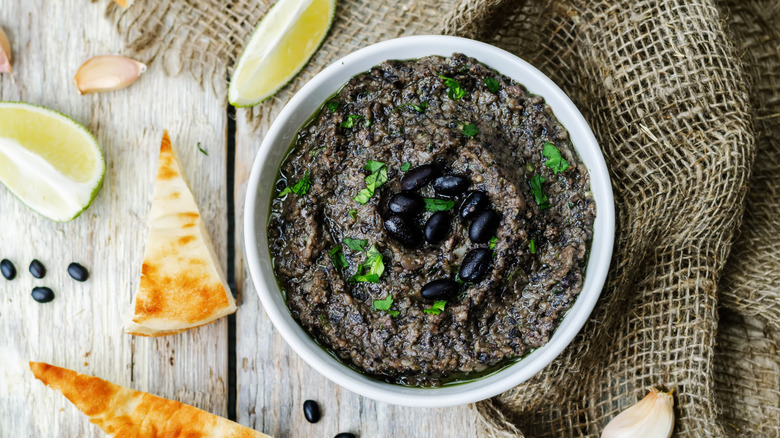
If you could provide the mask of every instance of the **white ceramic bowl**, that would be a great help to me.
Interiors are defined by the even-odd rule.
[[[287,343],[312,367],[344,388],[373,399],[394,404],[418,407],[442,407],[470,403],[496,395],[525,381],[550,363],[572,340],[588,318],[601,292],[610,262],[614,236],[614,204],[607,168],[593,133],[580,113],[567,96],[546,76],[526,62],[507,52],[487,44],[471,40],[445,36],[414,36],[385,41],[359,50],[330,65],[305,85],[289,102],[277,117],[263,141],[251,171],[245,208],[245,245],[249,269],[256,288],[266,312]],[[412,59],[432,55],[450,56],[455,51],[474,58],[521,83],[532,93],[543,96],[560,122],[567,128],[575,148],[590,172],[592,189],[597,208],[592,245],[588,262],[584,288],[547,345],[538,349],[522,360],[493,374],[468,383],[437,388],[417,388],[385,383],[366,376],[342,364],[316,344],[306,331],[291,317],[276,281],[271,262],[266,233],[271,197],[275,195],[275,185],[278,169],[297,132],[324,102],[354,76],[390,59]]]

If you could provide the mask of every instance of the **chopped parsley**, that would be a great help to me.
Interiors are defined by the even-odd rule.
[[[374,300],[373,303],[375,309],[385,311],[392,317],[397,317],[400,313],[399,311],[391,310],[390,309],[394,301],[392,295],[388,295],[388,297],[382,300]]]
[[[330,101],[326,103],[327,107],[330,111],[334,112],[337,110],[338,110],[340,104],[336,101]]]
[[[366,119],[361,115],[356,115],[352,114],[347,116],[347,120],[343,121],[339,126],[343,128],[353,128],[357,122],[363,121],[364,126],[368,127],[371,126],[370,120]]]
[[[425,112],[425,111],[428,107],[428,100],[420,102],[420,104],[415,104],[411,102],[406,103],[401,105],[393,110],[393,112],[399,111],[401,109],[408,106],[409,107],[413,108],[416,112],[421,113]]]
[[[545,165],[553,170],[555,174],[557,174],[566,170],[570,167],[569,163],[562,157],[560,151],[556,146],[549,142],[545,140],[544,147],[542,153],[544,157],[549,158],[545,163]]]
[[[343,241],[346,246],[350,249],[354,251],[365,251],[368,241],[364,239],[356,239],[345,237]]]
[[[445,307],[447,303],[446,299],[441,301],[436,301],[428,308],[422,310],[427,314],[439,315],[445,308]]]
[[[282,197],[292,192],[293,193],[299,196],[305,195],[310,189],[312,185],[312,182],[309,176],[309,172],[310,171],[306,170],[303,178],[299,181],[292,187],[287,187],[279,193],[277,197]]]
[[[454,208],[455,202],[451,200],[447,200],[431,198],[424,198],[425,207],[426,211],[434,212],[439,211],[446,211]]]
[[[483,80],[486,86],[490,92],[495,94],[499,91],[500,87],[499,83],[495,78],[491,77],[487,77],[483,79]]]
[[[348,212],[350,217],[354,218],[356,217],[357,211],[356,209],[349,209],[349,211]]]
[[[529,242],[529,248],[531,253],[534,254],[536,253],[536,244],[535,239],[531,238]]]
[[[410,165],[411,166],[409,162],[405,162],[401,165],[400,169],[401,171],[406,172],[410,169]]]
[[[371,245],[370,249],[368,250],[366,262],[358,265],[356,274],[351,277],[349,281],[358,282],[364,282],[379,283],[379,279],[384,271],[383,255],[376,249],[375,245]]]
[[[494,236],[490,239],[489,244],[489,249],[492,250],[494,249],[496,245],[498,240],[496,236]]]
[[[545,180],[542,176],[537,174],[533,176],[530,180],[530,184],[532,192],[535,198],[536,203],[542,210],[550,207],[548,196],[543,192],[542,184]]]
[[[201,142],[198,142],[197,145],[198,150],[203,154],[207,156],[209,155],[207,151],[201,146]]]
[[[469,124],[464,125],[462,129],[462,134],[467,135],[465,136],[473,137],[479,133],[479,131],[477,127],[473,123],[469,123]]]
[[[327,148],[323,146],[312,150],[311,152],[310,150],[310,156],[315,157],[321,152]]]
[[[365,178],[366,188],[360,190],[360,192],[352,199],[361,204],[366,204],[368,201],[374,194],[377,189],[388,180],[387,172],[385,163],[369,160],[364,168],[366,170],[372,173]]]
[[[460,83],[454,79],[441,75],[438,76],[443,79],[445,84],[448,88],[448,95],[450,99],[455,100],[461,99],[467,92],[462,87]]]
[[[338,245],[329,251],[330,256],[332,257],[333,263],[336,268],[348,268],[348,263],[342,251],[342,246]]]

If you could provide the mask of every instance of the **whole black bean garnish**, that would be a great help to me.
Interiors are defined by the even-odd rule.
[[[308,422],[313,423],[317,423],[321,417],[320,410],[319,406],[317,402],[313,400],[306,400],[303,405],[304,416]]]
[[[343,432],[338,434],[333,438],[357,438],[355,434],[347,432]]]
[[[405,246],[409,248],[414,248],[422,244],[422,234],[420,230],[408,222],[404,216],[397,214],[393,214],[384,221],[384,226],[389,235],[400,242]]]
[[[52,301],[55,297],[54,293],[50,288],[46,287],[34,287],[31,294],[33,299],[40,303],[46,303]]]
[[[46,269],[44,265],[35,258],[29,265],[29,271],[35,278],[39,279],[43,278],[46,274]]]
[[[415,215],[419,213],[424,208],[425,204],[421,196],[415,193],[402,191],[392,195],[389,201],[388,206],[393,213]]]
[[[450,226],[451,218],[449,214],[443,211],[440,211],[433,214],[426,223],[424,233],[426,241],[432,244],[438,243],[444,239],[450,230]]]
[[[82,282],[86,281],[89,277],[89,273],[86,268],[79,264],[74,262],[69,265],[67,269],[68,273],[74,280]]]
[[[8,280],[13,280],[16,276],[16,269],[14,265],[11,261],[7,259],[3,259],[0,263],[0,270],[3,276]]]
[[[414,190],[423,186],[432,180],[438,173],[436,168],[430,164],[425,164],[417,167],[407,172],[402,178],[400,183],[403,190]]]
[[[466,220],[470,219],[489,205],[489,199],[487,193],[480,191],[472,191],[467,195],[460,208],[459,214],[462,219]]]
[[[464,192],[470,186],[470,181],[465,177],[457,175],[445,175],[435,179],[433,185],[434,190],[438,193],[443,195],[452,196],[458,195]]]
[[[448,279],[438,279],[430,282],[423,286],[421,292],[421,296],[426,299],[433,300],[449,299],[457,294],[459,287],[458,282]]]
[[[476,248],[467,253],[463,260],[459,273],[460,278],[464,281],[469,282],[475,282],[486,273],[492,258],[492,250],[481,248]]]
[[[494,236],[500,221],[498,214],[492,210],[487,210],[478,214],[472,223],[469,230],[469,236],[473,243],[486,243]]]

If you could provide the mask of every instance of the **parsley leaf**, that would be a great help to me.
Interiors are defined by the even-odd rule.
[[[409,162],[405,162],[401,165],[400,169],[401,171],[406,172],[410,169],[410,164]]]
[[[366,204],[368,201],[374,194],[377,189],[388,180],[387,172],[385,163],[369,160],[364,168],[366,170],[374,172],[365,178],[366,188],[360,190],[358,194],[352,199],[361,204]]]
[[[292,192],[293,193],[299,196],[305,195],[310,189],[312,185],[312,182],[309,176],[309,172],[310,171],[306,170],[303,178],[299,181],[292,187],[287,187],[278,194],[277,197],[282,197]]]
[[[374,245],[371,245],[367,254],[367,259],[365,263],[358,265],[357,273],[350,278],[350,281],[359,282],[364,282],[379,283],[379,279],[384,271],[383,256]]]
[[[413,108],[416,112],[421,113],[425,112],[425,111],[428,107],[428,102],[426,99],[426,101],[422,101],[419,105],[411,102],[406,103],[399,106],[392,111],[394,112],[398,111],[407,106]]]
[[[348,263],[342,251],[341,252],[342,247],[340,244],[329,251],[330,256],[332,257],[333,263],[336,268],[348,268]]]
[[[425,206],[426,211],[434,212],[439,211],[446,211],[454,208],[455,202],[451,200],[447,200],[431,198],[424,198]]]
[[[441,301],[435,301],[429,308],[422,310],[427,314],[431,314],[438,315],[444,310],[447,303],[447,302],[448,301],[445,300]]]
[[[464,125],[462,129],[462,134],[467,135],[465,136],[473,137],[479,133],[479,131],[475,124],[470,123],[465,125]]]
[[[335,112],[339,107],[339,102],[335,101],[328,101],[326,105],[330,111]]]
[[[347,116],[347,120],[343,121],[339,126],[343,128],[353,128],[355,123],[363,120],[364,126],[368,127],[371,126],[370,120],[366,119],[361,115],[356,115],[352,114]]]
[[[383,310],[386,311],[390,309],[394,300],[392,296],[393,295],[388,295],[385,299],[379,300],[373,300],[373,304],[375,309],[379,310]]]
[[[355,209],[349,209],[348,212],[350,217],[355,218],[357,213],[357,210]]]
[[[549,142],[545,140],[544,147],[542,153],[544,157],[549,158],[545,163],[545,165],[553,170],[555,174],[557,174],[566,170],[570,167],[569,163],[562,157],[560,151],[556,146]]]
[[[529,248],[531,253],[534,254],[536,253],[536,246],[535,239],[531,238],[529,242]]]
[[[550,207],[548,196],[543,192],[542,184],[545,180],[542,176],[537,174],[533,176],[530,180],[530,184],[532,192],[535,198],[536,203],[542,210]]]
[[[489,249],[492,250],[494,249],[496,245],[498,240],[496,236],[493,236],[489,241]]]
[[[200,142],[197,143],[197,148],[198,148],[200,152],[207,156],[209,155],[207,151],[202,147]]]
[[[500,88],[499,82],[494,78],[492,77],[487,77],[483,79],[483,80],[486,86],[491,93],[497,93]]]
[[[343,240],[347,247],[354,251],[365,251],[368,241],[364,239],[356,239],[345,237]]]
[[[449,98],[453,100],[457,100],[461,98],[467,94],[467,93],[462,87],[460,83],[454,79],[441,75],[438,76],[444,80],[444,84],[448,87],[448,94]]]

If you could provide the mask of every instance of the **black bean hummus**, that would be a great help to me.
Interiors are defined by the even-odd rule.
[[[291,152],[282,165],[267,232],[275,270],[292,315],[322,345],[350,365],[387,382],[421,386],[438,386],[453,380],[469,378],[516,359],[547,343],[556,327],[581,291],[595,213],[587,170],[572,149],[569,135],[540,96],[531,95],[523,86],[471,58],[457,53],[448,58],[433,56],[411,61],[388,61],[352,78],[300,131]]]

